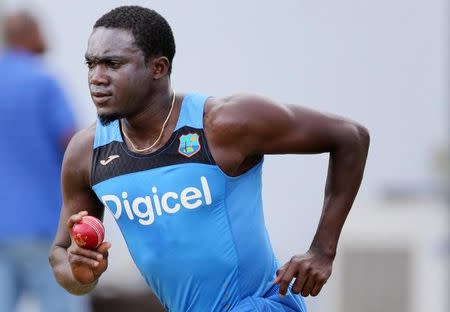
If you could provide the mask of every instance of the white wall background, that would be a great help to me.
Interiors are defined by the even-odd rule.
[[[366,125],[371,132],[372,143],[365,177],[358,201],[376,196],[386,183],[419,184],[432,181],[430,152],[448,139],[448,3],[444,0],[386,0],[372,1],[356,0],[328,1],[324,0],[244,1],[235,0],[225,1],[78,1],[74,2],[39,0],[31,1],[3,0],[3,8],[27,7],[41,15],[52,49],[48,56],[49,63],[62,80],[73,101],[80,124],[86,126],[95,120],[95,112],[88,93],[84,55],[88,36],[96,19],[109,10],[121,4],[136,4],[153,8],[166,17],[173,29],[177,45],[173,74],[173,86],[179,92],[196,91],[217,96],[221,96],[243,91],[263,94],[283,102],[296,103],[350,117]],[[294,252],[304,252],[309,245],[320,213],[327,166],[327,156],[271,156],[266,159],[264,181],[266,219],[274,245],[281,259],[286,261]]]

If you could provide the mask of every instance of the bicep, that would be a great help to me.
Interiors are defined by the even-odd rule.
[[[70,143],[65,154],[63,162],[61,180],[63,199],[63,204],[61,210],[58,228],[54,244],[66,247],[70,245],[71,240],[68,231],[67,223],[69,218],[73,215],[83,211],[87,211],[89,215],[102,219],[104,208],[91,187],[88,176],[89,172],[89,165],[90,157],[86,157],[86,151],[78,146],[78,139],[76,136]]]
[[[249,105],[245,110],[248,115],[253,117],[248,119],[249,124],[246,134],[247,145],[250,149],[249,153],[254,154],[306,154],[330,152],[334,150],[344,142],[352,140],[357,134],[359,126],[356,122],[334,115],[317,111],[297,105],[290,105],[280,104],[264,98],[257,98],[253,105]]]

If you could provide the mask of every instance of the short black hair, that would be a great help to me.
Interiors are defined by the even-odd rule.
[[[167,57],[170,63],[169,68],[169,74],[171,73],[172,63],[176,50],[174,37],[170,26],[166,20],[160,14],[153,10],[138,6],[120,6],[108,12],[98,19],[94,25],[94,27],[118,28],[132,31],[136,45],[143,51],[146,62],[150,57],[157,56],[163,56]]]

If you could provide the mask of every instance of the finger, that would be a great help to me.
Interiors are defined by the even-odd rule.
[[[75,224],[81,222],[82,217],[88,215],[87,211],[80,211],[80,212],[69,217],[68,221],[67,222],[67,226],[69,229],[70,230],[73,226]]]
[[[279,294],[282,296],[285,296],[291,281],[296,274],[297,273],[297,269],[296,266],[291,263],[290,263],[283,275],[282,274],[281,280],[279,284],[280,286],[279,290]]]
[[[97,252],[101,253],[105,258],[108,256],[108,251],[111,247],[111,243],[109,242],[104,242],[98,247],[97,248]]]
[[[276,284],[280,283],[281,279],[281,278],[285,272],[287,267],[289,263],[289,262],[285,264],[279,268],[276,272],[276,277],[273,282],[275,284]]]
[[[299,294],[302,290],[308,278],[307,273],[306,275],[303,271],[298,273],[295,281],[292,287],[292,292],[296,294]]]
[[[309,276],[306,280],[302,288],[301,289],[301,293],[303,297],[306,297],[310,295],[310,293],[314,287],[316,282],[315,283],[315,279],[311,276]]]
[[[70,254],[76,255],[80,255],[89,258],[98,260],[102,260],[104,256],[103,254],[96,251],[91,250],[80,247],[77,245],[76,245],[71,248],[67,249]]]
[[[311,292],[311,296],[317,296],[320,292],[322,288],[325,283],[316,283],[312,291]]]
[[[72,266],[77,266],[86,265],[90,267],[93,269],[99,266],[99,262],[93,259],[82,256],[81,255],[69,254],[69,262],[71,265]]]

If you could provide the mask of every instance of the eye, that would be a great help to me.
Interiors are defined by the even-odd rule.
[[[94,63],[91,61],[85,61],[86,64],[89,69],[92,69],[94,67]]]
[[[121,64],[120,62],[116,61],[109,61],[108,63],[107,61],[107,66],[112,69],[116,69],[120,68]]]

